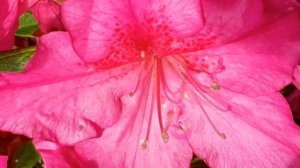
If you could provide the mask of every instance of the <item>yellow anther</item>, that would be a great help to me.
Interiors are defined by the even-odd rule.
[[[219,84],[215,82],[213,82],[210,87],[211,87],[212,90],[217,91],[221,89],[219,88],[221,88]]]
[[[164,132],[163,131],[162,136],[164,142],[168,142],[169,141],[169,137],[168,133]]]
[[[142,149],[146,149],[148,146],[148,140],[144,139],[142,140],[141,140],[140,144],[141,142],[141,145]]]

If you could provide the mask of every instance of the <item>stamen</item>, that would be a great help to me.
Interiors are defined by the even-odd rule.
[[[148,79],[151,74],[151,72],[153,68],[153,67],[152,65],[148,71],[147,71],[146,67],[145,63],[144,61],[141,65],[140,71],[138,76],[137,83],[135,87],[134,91],[130,92],[129,95],[131,97],[133,97],[136,92],[141,84],[143,83],[145,79]],[[144,70],[145,68],[147,72],[146,71],[146,74],[144,78],[142,79],[141,80]]]
[[[137,86],[138,88],[142,88],[141,94],[139,98],[137,100],[137,107],[136,105],[137,114],[140,112],[143,113],[141,115],[142,120],[141,123],[143,124],[145,117],[146,109],[147,109],[146,107],[148,103],[149,93],[151,92],[149,88],[153,88],[149,85],[152,83],[148,82],[139,82],[141,83],[140,85],[142,86]],[[148,143],[150,128],[152,126],[149,126],[151,123],[151,119],[152,117],[150,115],[150,121],[148,124],[148,128],[146,138],[141,140],[140,139],[140,144],[142,148],[142,149],[146,149],[148,147]],[[150,70],[152,73],[146,72],[149,73],[145,76],[148,77],[150,73],[151,77],[152,78],[153,78],[153,65]],[[134,125],[135,128],[138,115],[137,115],[135,115],[133,123]],[[142,129],[142,125],[137,126],[140,128],[138,135],[140,136]],[[150,112],[153,110],[153,105],[151,105]],[[133,132],[133,129],[131,129],[131,134],[130,132],[131,136]],[[153,90],[152,92],[152,98],[153,96]],[[151,78],[150,81],[152,80]]]
[[[201,93],[204,92],[206,93],[206,91],[204,90],[199,86],[198,85],[194,78],[190,75],[189,74],[184,66],[180,64],[176,64],[169,62],[168,63],[176,69],[176,71],[181,78],[189,82],[191,86],[196,89],[197,93],[209,103],[213,105],[214,105],[215,108],[219,109],[219,107],[217,106],[203,94]],[[214,124],[213,123],[205,109],[202,105],[202,104],[196,94],[195,97],[196,95],[195,99],[198,103],[200,108],[202,109],[203,113],[214,130],[221,138],[226,139],[226,135],[218,130]],[[174,65],[178,65],[177,67]],[[227,109],[228,108],[224,109],[227,110]],[[222,110],[221,108],[220,110]]]
[[[157,79],[156,83],[157,81],[156,93],[157,107],[159,122],[160,128],[162,133],[164,129],[162,121],[161,102],[160,84],[161,78],[161,67],[162,69],[161,65],[162,67],[161,59],[159,58],[157,58]]]
[[[226,139],[226,137],[225,133],[219,131],[215,125],[213,123],[204,107],[203,108],[201,101],[200,103],[199,99],[196,98],[196,99],[199,104],[199,106],[201,109],[206,118],[214,130],[222,139]]]
[[[221,88],[219,84],[215,82],[213,82],[210,87],[211,87],[212,90],[217,91],[221,89],[219,88]]]
[[[169,136],[167,132],[162,132],[162,137],[164,142],[168,142],[169,140]]]
[[[207,93],[207,91],[205,89],[201,88],[201,85],[199,86],[193,77],[187,72],[186,68],[181,65],[177,66],[179,67],[174,66],[178,64],[177,62],[177,64],[169,62],[167,62],[170,66],[174,67],[174,68],[179,76],[185,81],[186,81],[196,90],[198,94],[208,102],[214,106],[217,109],[221,111],[227,111],[231,108],[230,107],[229,105],[224,105],[220,102],[218,100],[219,105],[216,104],[214,98],[213,98],[208,94],[206,95],[201,93]]]
[[[151,97],[151,101],[150,112],[149,110],[150,114],[148,123],[147,130],[146,139],[149,139],[150,134],[150,130],[152,122],[152,117],[154,105],[155,93],[152,89],[151,91],[152,93]],[[151,80],[155,79],[154,78],[154,73],[152,74],[152,78]],[[156,86],[154,85],[153,84],[151,88],[153,89],[153,86]]]
[[[147,139],[144,139],[140,141],[141,146],[143,150],[144,150],[148,147],[149,143]]]
[[[162,132],[168,132],[165,130],[168,130],[171,125],[172,122],[174,117],[175,113],[173,109],[172,109],[168,111],[167,114],[167,118],[166,125],[164,129],[165,131]]]
[[[157,95],[156,93],[157,101],[157,107],[159,122],[162,135],[162,137],[164,142],[168,142],[169,140],[169,136],[165,129],[164,128],[162,120],[161,102],[160,83],[161,81],[162,68],[163,70],[162,66],[162,62],[160,58],[157,58],[157,88],[156,87],[157,91]]]

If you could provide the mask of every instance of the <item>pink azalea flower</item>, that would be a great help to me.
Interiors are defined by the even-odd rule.
[[[1,1],[0,10],[0,51],[8,50],[12,49],[14,44],[15,32],[17,31],[19,19],[19,16],[38,0],[3,0]]]
[[[293,68],[300,60],[299,50],[300,38],[298,12],[287,9],[274,14],[264,13],[265,3],[255,0],[237,1],[197,1],[191,0],[129,1],[96,0],[84,1],[69,0],[63,5],[62,14],[66,29],[71,33],[57,32],[48,34],[42,37],[35,56],[26,69],[25,74],[0,74],[0,129],[23,134],[41,141],[36,143],[48,165],[64,167],[188,167],[193,153],[205,159],[210,166],[215,168],[232,167],[300,167],[300,129],[293,123],[290,109],[286,101],[278,91],[292,81]],[[52,164],[49,159],[56,160]]]
[[[18,0],[3,0],[1,1],[0,10],[0,51],[12,49],[14,42],[14,34],[18,27]]]
[[[0,9],[0,51],[9,50],[13,48],[15,35],[14,35],[18,27],[19,17],[27,10],[32,7],[32,12],[39,22],[41,30],[45,33],[49,32],[53,30],[64,30],[63,24],[62,24],[60,16],[60,6],[57,4],[60,2],[37,0],[4,0],[1,2]]]
[[[8,157],[6,156],[1,156],[0,154],[0,167],[2,168],[6,168],[7,166],[7,161]]]
[[[61,20],[60,7],[61,4],[59,2],[61,1],[47,0],[40,0],[32,6],[32,12],[35,17],[39,23],[40,28],[43,33],[47,33],[51,31],[58,30],[64,30],[64,28],[63,24]]]

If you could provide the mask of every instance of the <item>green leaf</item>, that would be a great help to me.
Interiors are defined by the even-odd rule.
[[[32,168],[37,166],[41,162],[41,158],[40,156],[35,149],[32,143],[33,142],[27,142],[17,153],[15,160],[14,159],[15,164],[15,168]]]
[[[21,37],[33,37],[33,33],[37,30],[39,29],[39,28],[38,24],[36,20],[30,12],[25,12],[19,19],[19,27],[15,35]]]
[[[36,49],[36,47],[29,47],[27,48],[22,48],[8,51],[2,52],[0,52],[0,71],[5,72],[22,72],[25,66],[32,57]]]

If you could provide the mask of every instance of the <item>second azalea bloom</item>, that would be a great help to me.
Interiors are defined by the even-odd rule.
[[[0,51],[10,50],[14,47],[15,37],[15,32],[17,31],[19,24],[19,17],[26,11],[34,4],[39,0],[3,0],[1,1],[0,12]]]
[[[0,74],[0,129],[20,133],[39,140],[36,144],[44,157],[46,165],[55,167],[54,163],[60,167],[137,167],[188,167],[194,153],[205,160],[212,168],[253,167],[300,167],[300,131],[293,121],[289,106],[279,90],[293,81],[293,69],[300,60],[300,37],[298,11],[288,6],[275,10],[264,1],[254,0],[237,1],[185,0],[124,1],[104,0],[94,0],[84,1],[68,0],[63,4],[62,15],[67,31],[50,33],[41,38],[36,55],[27,67],[24,74]],[[57,157],[54,162],[48,161],[59,154],[63,157]]]
[[[63,24],[61,20],[60,10],[60,6],[63,1],[59,0],[51,0],[47,1],[43,0],[1,0],[0,13],[0,51],[9,50],[13,48],[14,44],[15,33],[17,30],[19,23],[19,18],[23,13],[29,9],[32,9],[33,15],[35,16],[39,23],[40,28],[43,33],[47,33],[51,31],[58,30],[64,30]]]
[[[0,51],[12,49],[14,42],[14,34],[18,27],[18,3],[19,5],[18,0],[3,0],[1,1],[0,12]]]
[[[40,28],[43,33],[47,33],[51,31],[64,30],[64,27],[61,18],[61,12],[60,7],[63,2],[64,1],[58,0],[38,0],[32,7],[32,12],[35,17],[39,23]]]
[[[19,17],[34,4],[38,0],[1,0],[0,13],[0,51],[9,50],[13,49],[14,43],[15,33],[17,30],[19,23]]]

